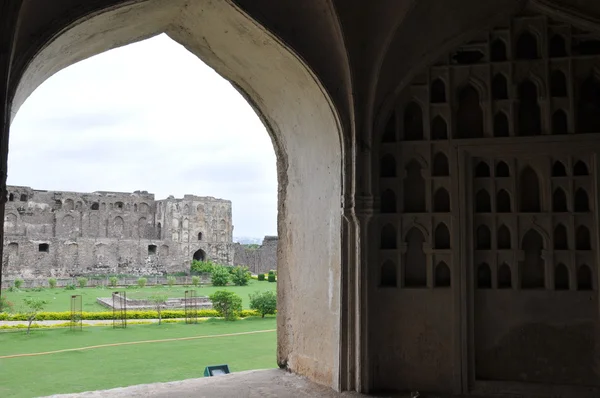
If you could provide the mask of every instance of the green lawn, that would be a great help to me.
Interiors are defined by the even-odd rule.
[[[142,298],[157,294],[165,294],[171,297],[184,297],[186,290],[195,289],[198,296],[207,296],[218,290],[224,289],[233,291],[242,298],[244,310],[249,308],[249,300],[248,295],[256,291],[276,291],[276,283],[271,283],[264,281],[251,280],[248,286],[238,286],[216,287],[204,285],[200,287],[186,286],[174,286],[171,288],[165,286],[147,287],[141,289],[136,287],[127,289],[121,288],[112,289],[108,288],[78,288],[75,290],[65,290],[64,288],[48,289],[38,292],[27,290],[12,292],[5,290],[1,293],[10,301],[14,303],[14,312],[20,312],[24,307],[22,301],[26,297],[45,299],[48,303],[44,311],[70,311],[70,296],[75,295],[82,295],[83,310],[88,312],[107,311],[108,309],[96,303],[96,297],[110,297],[113,290],[126,291],[128,298]]]
[[[230,371],[271,368],[276,367],[276,332],[263,333],[180,341],[130,345],[28,357],[0,359],[0,397],[26,397],[112,388],[138,384],[179,380],[189,378],[202,377],[205,365],[229,364]],[[22,353],[30,353],[113,343],[186,337],[202,335],[206,336],[253,331],[276,329],[276,320],[273,316],[264,319],[252,318],[230,322],[219,320],[209,320],[195,325],[175,324],[131,325],[126,329],[113,329],[109,327],[89,327],[80,332],[72,332],[67,329],[36,329],[29,336],[22,332],[0,333],[0,356]]]

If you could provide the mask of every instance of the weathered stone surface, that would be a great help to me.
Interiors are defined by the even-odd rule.
[[[83,275],[127,274],[136,275],[157,275],[189,270],[192,257],[203,257],[224,264],[233,264],[231,202],[216,198],[185,195],[183,199],[168,198],[163,200],[155,200],[154,195],[144,191],[131,193],[109,192],[80,193],[74,192],[33,190],[29,187],[9,186],[4,228],[3,274],[8,277],[31,278],[61,277]]]
[[[233,252],[234,250],[233,261],[234,265],[243,265],[248,267],[250,271],[255,274],[268,272],[268,271],[277,269],[277,248],[278,238],[275,236],[265,236],[262,243],[259,247],[251,247],[237,243],[233,244]]]

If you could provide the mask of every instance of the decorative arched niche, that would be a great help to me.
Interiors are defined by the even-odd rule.
[[[406,249],[404,256],[403,266],[404,270],[404,287],[426,287],[427,283],[426,255],[424,251],[423,245],[426,240],[421,231],[417,227],[412,227],[405,236]]]
[[[472,85],[467,85],[460,90],[458,96],[458,107],[456,115],[456,138],[479,138],[483,137],[483,113],[480,102],[480,95],[478,90]]]
[[[406,175],[403,184],[403,196],[404,212],[409,213],[421,213],[426,211],[426,184],[422,174],[422,169],[420,163],[415,160],[411,160],[406,167]]]
[[[523,252],[523,259],[520,264],[521,276],[521,287],[524,289],[538,289],[544,287],[545,279],[545,262],[542,256],[542,251],[544,247],[544,241],[541,235],[535,229],[531,229],[523,236],[521,248]]]
[[[443,261],[442,261],[436,265],[435,271],[434,286],[437,287],[451,287],[451,273],[450,269],[447,264]]]

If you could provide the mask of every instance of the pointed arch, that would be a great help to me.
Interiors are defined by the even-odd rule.
[[[558,97],[562,98],[568,96],[567,81],[565,75],[562,71],[558,70],[551,71],[550,80],[550,93],[552,97]]]
[[[479,138],[483,137],[483,113],[480,102],[480,95],[477,89],[470,84],[460,89],[458,96],[458,107],[456,116],[457,138]]]
[[[555,228],[553,234],[553,246],[554,250],[569,250],[568,240],[568,236],[566,227],[562,224],[559,223]]]
[[[390,177],[396,177],[396,161],[393,155],[389,154],[385,154],[380,160],[380,176],[385,178]]]
[[[397,236],[395,227],[391,224],[387,224],[381,229],[380,242],[380,248],[385,250],[392,249],[397,249]]]
[[[477,165],[475,169],[475,177],[478,178],[485,178],[490,177],[490,168],[489,166],[486,162],[482,161],[477,164]]]
[[[541,212],[540,199],[540,186],[537,174],[530,166],[526,166],[522,171],[520,175],[519,187],[520,189],[520,212]]]
[[[404,212],[411,213],[421,213],[426,211],[426,184],[422,174],[421,164],[417,161],[413,159],[406,165],[406,175],[403,184]]]
[[[494,137],[507,137],[510,135],[509,130],[509,123],[508,118],[504,112],[500,111],[495,115],[494,120]]]
[[[589,198],[587,193],[584,188],[578,188],[575,193],[573,206],[575,212],[590,212]]]
[[[485,189],[481,189],[476,193],[475,202],[475,213],[491,213],[491,201],[489,193]]]
[[[433,211],[437,213],[449,213],[451,210],[450,201],[450,197],[448,191],[444,188],[439,188],[436,192],[434,196]]]
[[[496,165],[495,176],[496,177],[504,178],[505,177],[510,177],[510,169],[507,163],[503,161],[499,161]]]
[[[500,190],[499,190],[496,196],[496,212],[499,213],[508,213],[512,212],[511,199],[509,194],[506,190],[502,189]]]
[[[484,225],[480,225],[476,231],[476,250],[492,250],[492,243],[491,232],[488,226]]]
[[[501,39],[497,38],[491,43],[490,54],[490,60],[493,62],[502,62],[507,60],[506,43]]]
[[[506,263],[502,263],[498,269],[498,288],[501,289],[508,289],[512,288],[512,274],[510,266]]]
[[[391,143],[396,142],[397,133],[396,122],[396,116],[395,112],[392,112],[387,121],[384,130],[382,137],[382,143]]]
[[[450,269],[447,264],[443,261],[439,262],[435,268],[435,272],[434,287],[451,287],[451,273]]]
[[[387,189],[382,193],[381,198],[381,213],[396,213],[396,196],[393,190],[389,189]]]
[[[590,267],[585,264],[579,266],[577,274],[577,290],[593,290],[594,285],[593,282],[593,275]]]
[[[431,103],[446,103],[446,87],[444,82],[441,78],[436,78],[431,85],[430,97]]]
[[[431,140],[443,140],[448,139],[447,124],[445,120],[441,116],[437,116],[433,118],[431,126]]]
[[[559,109],[554,112],[552,116],[552,135],[563,135],[568,134],[568,116],[563,110]]]
[[[432,174],[434,176],[450,176],[449,169],[449,164],[447,156],[442,152],[438,152],[434,157],[433,161]]]
[[[492,289],[492,278],[491,269],[488,263],[480,263],[477,268],[477,289]]]
[[[567,268],[562,262],[556,265],[554,272],[554,290],[569,290],[569,272]]]
[[[527,30],[521,32],[516,41],[515,55],[517,59],[526,60],[532,60],[538,58],[538,42],[537,38],[534,34]]]
[[[493,77],[492,84],[492,100],[501,100],[508,99],[508,86],[506,77],[502,73],[498,73]]]
[[[397,287],[397,273],[396,264],[390,260],[386,260],[381,267],[381,272],[380,287]]]
[[[442,250],[446,250],[451,248],[451,239],[449,230],[445,223],[439,223],[435,230],[434,239],[435,249]]]
[[[534,229],[530,229],[523,237],[521,247],[524,253],[524,259],[520,264],[522,280],[521,281],[523,289],[528,289],[543,288],[545,281],[545,263],[542,257],[542,251],[544,247],[544,241],[541,235]]]
[[[585,226],[582,225],[577,228],[576,233],[576,250],[586,251],[591,250],[591,240],[590,233],[589,229]]]
[[[541,113],[538,101],[538,89],[536,85],[528,79],[524,79],[519,86],[518,124],[518,136],[532,136],[541,134]]]
[[[423,115],[422,110],[419,104],[412,100],[406,107],[404,111],[404,125],[403,123],[404,131],[403,129],[404,137],[403,135],[405,141],[414,141],[423,140]]]
[[[405,239],[406,245],[406,251],[404,255],[404,285],[407,287],[425,287],[427,284],[426,256],[423,249],[423,245],[425,241],[423,233],[417,228],[413,227],[408,232]]]
[[[567,175],[566,167],[565,166],[561,161],[558,160],[553,163],[552,170],[552,177],[566,177]]]
[[[577,109],[577,132],[582,133],[595,133],[600,132],[600,119],[597,114],[600,114],[600,82],[592,75],[583,81],[580,87]]]
[[[559,187],[555,189],[552,199],[552,206],[553,212],[557,213],[568,212],[567,199],[566,195],[563,189]]]
[[[502,250],[506,250],[511,249],[512,244],[511,243],[511,235],[510,231],[506,225],[501,225],[498,230],[497,233],[497,249]]]
[[[573,168],[573,175],[576,176],[588,176],[589,174],[587,164],[580,160],[575,163],[575,164]]]
[[[550,38],[549,45],[549,57],[554,58],[566,57],[567,55],[565,40],[563,36],[559,34],[555,34]]]

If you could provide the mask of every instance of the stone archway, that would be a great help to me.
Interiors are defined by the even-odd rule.
[[[199,249],[193,253],[193,260],[200,261],[205,261],[207,258],[205,251],[201,249]]]
[[[19,60],[28,67],[18,73],[18,84],[11,88],[11,121],[27,97],[51,75],[79,61],[108,50],[164,33],[196,55],[234,85],[250,103],[266,125],[272,140],[277,158],[279,192],[278,205],[279,264],[278,307],[278,339],[277,362],[282,366],[336,389],[340,388],[341,349],[342,287],[342,215],[340,198],[343,194],[344,158],[340,121],[331,99],[315,75],[296,54],[230,1],[192,2],[181,0],[147,0],[110,8],[75,21],[27,59]],[[320,340],[319,345],[306,343]]]

